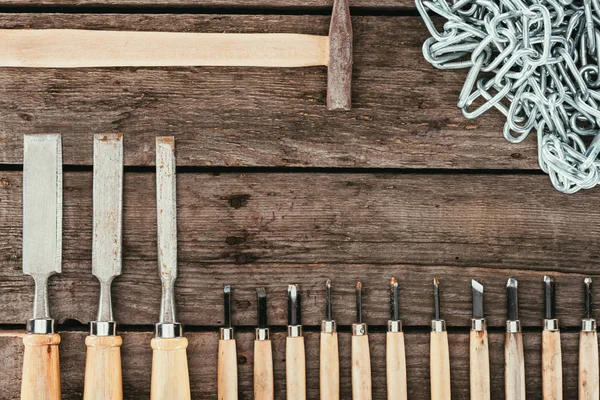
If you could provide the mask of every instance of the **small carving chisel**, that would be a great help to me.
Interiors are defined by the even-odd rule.
[[[431,400],[447,400],[451,399],[451,392],[450,369],[448,339],[445,320],[441,319],[440,310],[440,301],[439,282],[438,278],[433,278],[434,302],[434,318],[431,322],[430,347],[430,370]]]
[[[265,288],[259,288],[257,291],[257,308],[258,326],[256,329],[256,337],[254,343],[254,400],[274,400],[273,364],[272,351],[272,346],[270,338],[270,332],[267,322],[267,297]]]
[[[238,396],[237,356],[236,347],[236,341],[235,341],[231,315],[232,311],[231,304],[231,286],[227,284],[224,288],[224,327],[220,328],[220,338],[218,346],[218,400],[237,400]]]
[[[407,400],[406,364],[405,353],[405,343],[402,328],[402,322],[399,318],[399,295],[398,282],[394,277],[390,281],[390,311],[391,317],[388,323],[388,331],[386,335],[386,367],[387,389],[387,400]]]
[[[23,273],[33,277],[35,284],[33,319],[27,322],[27,334],[22,338],[25,347],[22,376],[21,400],[61,400],[61,387],[59,365],[59,350],[60,336],[54,332],[54,320],[50,318],[48,295],[48,279],[51,275],[61,272],[62,258],[62,161],[61,136],[56,134],[30,135],[24,134],[23,184]]]
[[[122,343],[122,338],[116,334],[116,324],[113,318],[111,295],[111,286],[113,279],[121,274],[122,264],[121,255],[122,233],[123,152],[122,134],[98,134],[94,136],[93,216],[92,271],[100,283],[100,299],[97,320],[90,323],[90,334],[85,341],[87,347],[84,392],[84,400],[122,400],[122,377],[120,348]]]
[[[483,301],[484,287],[478,282],[472,279],[471,283],[472,289],[472,315],[470,337],[470,396],[471,400],[490,400],[490,372],[489,359],[488,338],[486,322],[484,315]]]
[[[352,366],[352,396],[353,400],[371,400],[372,396],[372,391],[370,354],[368,334],[368,328],[367,324],[363,322],[362,307],[362,282],[356,283],[356,323],[352,324],[352,346],[351,350]]]
[[[549,276],[544,276],[544,295],[545,313],[544,326],[542,334],[542,392],[544,400],[562,400],[562,359],[560,333],[558,321],[556,318],[555,295],[555,280]]]
[[[523,342],[521,330],[521,326],[518,315],[518,283],[516,279],[510,278],[507,282],[507,315],[505,345],[505,400],[525,400],[526,396],[525,374],[524,357]]]
[[[320,400],[339,400],[340,396],[340,391],[339,382],[340,378],[339,373],[339,357],[338,340],[336,327],[336,323],[332,315],[331,286],[331,280],[326,280],[326,319],[322,321],[321,327],[320,344]]]
[[[600,400],[600,384],[599,361],[598,343],[596,321],[593,317],[592,308],[592,279],[588,277],[584,279],[585,315],[582,324],[579,343],[579,370],[578,378],[579,400]]]
[[[174,283],[177,276],[177,229],[176,206],[176,168],[173,137],[156,137],[157,217],[158,270],[162,286],[162,293],[160,321],[156,326],[156,334],[151,343],[153,351],[151,386],[151,400],[190,400],[189,374],[186,350],[188,345],[187,339],[183,336],[181,323],[177,322],[174,294]]]
[[[299,286],[295,284],[288,286],[288,335],[286,339],[286,388],[287,400],[306,400],[306,376],[305,353],[305,347],[301,321],[301,302]]]

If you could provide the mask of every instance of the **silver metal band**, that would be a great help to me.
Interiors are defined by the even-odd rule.
[[[323,320],[321,326],[321,332],[324,333],[332,333],[336,332],[337,328],[336,323],[334,320]]]
[[[509,333],[516,333],[521,332],[521,325],[520,320],[507,320],[506,323],[506,331]]]
[[[260,341],[269,340],[270,340],[270,329],[268,328],[256,328],[255,333],[255,339]]]
[[[300,337],[304,334],[303,333],[302,325],[288,325],[287,330],[288,328],[288,337]]]
[[[584,332],[595,332],[597,328],[595,319],[584,319],[582,320],[581,331]]]
[[[558,320],[556,319],[544,319],[544,328],[542,328],[546,331],[559,331],[559,327]]]
[[[234,329],[232,328],[222,328],[224,327],[220,328],[220,340],[233,340],[234,338]]]
[[[472,318],[471,321],[471,330],[479,332],[487,330],[487,326],[485,318]]]
[[[432,320],[431,323],[431,331],[434,332],[442,332],[446,331],[446,325],[445,320]]]
[[[182,329],[182,325],[179,323],[156,323],[156,329],[155,333],[157,338],[176,338],[181,337],[183,333]]]
[[[32,319],[27,322],[26,330],[28,334],[54,334],[54,319]]]
[[[355,336],[360,336],[367,335],[368,331],[368,328],[366,323],[355,323],[353,324],[352,325],[352,335]]]
[[[90,324],[90,336],[101,336],[103,337],[108,336],[116,336],[116,330],[117,324],[113,321],[91,321]]]
[[[398,320],[389,320],[388,323],[388,332],[399,333],[397,332],[402,332],[402,321]]]

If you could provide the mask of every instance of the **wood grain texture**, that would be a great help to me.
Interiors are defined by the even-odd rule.
[[[119,336],[109,336],[105,337],[93,336],[87,336],[85,342],[87,347],[86,358],[84,393],[84,400],[123,400],[121,356],[120,349],[122,345],[122,338]]]
[[[448,333],[445,331],[441,332],[430,332],[430,347],[429,351],[430,367],[430,378],[431,400],[450,400],[452,392],[451,387],[451,380],[450,357],[448,337]]]
[[[319,365],[320,373],[319,377],[320,387],[319,398],[322,400],[340,400],[340,382],[339,359],[339,349],[337,332],[329,333],[323,331],[320,335],[320,350]]]
[[[253,389],[254,399],[259,400],[274,400],[274,382],[273,359],[272,344],[271,340],[254,340],[254,351],[253,358],[254,362],[253,375]],[[244,360],[248,361],[248,356],[246,353]]]
[[[152,355],[152,361],[151,365],[152,371],[150,400],[190,400],[190,387],[187,354],[188,341],[186,337],[165,339],[159,338],[155,338],[151,340]],[[211,357],[203,356],[203,358],[215,358]]]
[[[486,330],[481,331],[471,330],[470,333],[470,400],[489,400],[491,395],[490,384],[489,346],[488,343],[488,334]]]
[[[406,357],[404,334],[403,332],[386,332],[386,370],[387,400],[407,400]]]
[[[352,400],[372,400],[372,378],[371,361],[369,341],[369,336],[365,334],[361,336],[352,336],[351,346],[352,378]]]
[[[580,336],[579,349],[578,380],[579,400],[600,400],[600,379],[599,368],[598,345],[598,338],[596,332],[581,332]]]
[[[238,385],[236,341],[234,338],[229,340],[219,340],[218,349],[218,400],[238,400]]]
[[[560,331],[542,331],[542,392],[544,400],[563,400],[562,366],[562,353],[560,335]]]
[[[352,19],[354,31],[354,67],[351,111],[342,113],[329,112],[326,106],[327,70],[323,67],[292,69],[186,67],[178,68],[106,68],[66,70],[54,69],[27,70],[15,68],[0,69],[0,162],[5,163],[22,163],[22,133],[62,132],[66,164],[90,165],[92,158],[92,137],[94,133],[124,132],[125,165],[154,165],[154,136],[176,135],[179,166],[264,166],[389,168],[496,169],[538,169],[536,141],[533,137],[518,145],[509,144],[502,136],[503,116],[494,112],[474,121],[466,120],[456,106],[465,71],[437,71],[423,59],[420,48],[428,33],[419,17],[395,17],[359,16]],[[328,35],[329,16],[234,15],[72,14],[49,14],[0,14],[0,28],[81,28],[103,30],[142,30],[180,32],[238,32],[253,33],[276,32]]]
[[[306,362],[305,349],[305,342],[304,337],[300,336],[301,337],[287,337],[286,340],[285,361],[286,367],[286,400],[306,400],[307,398]]]
[[[24,354],[22,360],[22,372],[20,396],[21,400],[61,400],[61,383],[59,353],[59,346],[61,339],[60,334],[28,334],[21,337],[24,348]],[[18,397],[18,391],[13,394]]]
[[[523,338],[522,332],[516,333],[505,333],[505,349],[504,353],[505,359],[505,372],[504,376],[505,400],[526,400],[526,386],[527,382],[526,377]],[[532,372],[528,370],[527,373]]]

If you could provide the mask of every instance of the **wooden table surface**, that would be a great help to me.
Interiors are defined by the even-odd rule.
[[[22,142],[24,133],[62,133],[64,152],[64,273],[51,279],[50,304],[60,332],[63,399],[82,398],[87,325],[96,315],[99,287],[91,272],[92,192],[92,134],[121,131],[124,135],[126,172],[125,177],[123,275],[114,282],[114,310],[123,338],[123,380],[126,399],[149,398],[152,330],[159,313],[160,283],[156,268],[154,136],[174,135],[177,139],[180,274],[176,287],[179,315],[186,328],[193,399],[216,399],[218,326],[222,323],[222,285],[233,285],[241,399],[252,399],[252,345],[256,315],[255,287],[266,286],[269,296],[269,322],[273,327],[276,399],[285,399],[285,362],[286,284],[294,282],[301,284],[306,328],[309,399],[318,399],[318,331],[324,312],[324,281],[333,280],[334,315],[339,324],[343,399],[350,399],[350,326],[354,316],[354,284],[359,278],[364,284],[365,321],[370,324],[374,399],[385,399],[385,333],[388,316],[388,281],[393,275],[400,280],[401,314],[406,330],[409,399],[429,398],[428,332],[433,306],[431,280],[435,275],[441,280],[442,312],[449,325],[453,399],[468,399],[468,335],[470,323],[470,281],[473,277],[486,285],[485,310],[489,321],[493,399],[503,399],[503,355],[506,278],[519,278],[529,399],[541,398],[542,275],[550,273],[557,277],[557,309],[562,328],[565,398],[576,397],[578,333],[583,309],[583,276],[598,277],[600,237],[598,189],[567,196],[557,192],[537,166],[535,137],[513,146],[502,137],[503,117],[495,111],[471,122],[455,107],[465,71],[437,71],[421,56],[421,45],[427,34],[411,0],[352,0],[355,38],[353,108],[350,112],[328,112],[325,107],[326,69],[194,68],[110,68],[63,70],[0,69],[0,356],[0,400],[19,399],[23,328],[32,311],[33,281],[21,272],[22,200]],[[71,28],[200,32],[287,32],[327,34],[332,0],[4,0],[0,6],[0,28]]]

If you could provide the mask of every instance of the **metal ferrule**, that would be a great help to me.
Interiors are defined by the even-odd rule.
[[[302,325],[288,325],[287,329],[288,331],[288,337],[300,337],[304,334],[303,333]]]
[[[544,331],[559,331],[559,326],[558,319],[544,319]]]
[[[220,340],[233,340],[234,338],[234,329],[232,328],[222,328],[224,327],[220,328]]]
[[[597,328],[595,319],[582,319],[581,330],[583,332],[595,332]]]
[[[507,320],[506,323],[506,332],[509,333],[517,333],[521,332],[521,325],[520,320]]]
[[[388,332],[399,333],[397,332],[402,332],[402,321],[400,320],[389,320],[388,323]]]
[[[268,328],[256,328],[255,333],[255,339],[259,341],[271,340],[270,339],[270,329]]]
[[[28,334],[54,334],[54,319],[32,319],[28,320],[26,330]]]
[[[91,321],[90,324],[90,336],[101,336],[103,337],[108,336],[116,336],[116,330],[117,324],[113,321]]]
[[[335,333],[337,330],[336,322],[333,320],[323,320],[321,326],[321,332],[324,333]]]
[[[485,318],[472,318],[471,321],[471,330],[479,332],[485,331],[487,328],[487,326]]]
[[[442,332],[446,331],[446,325],[445,320],[440,319],[438,320],[432,320],[431,323],[431,331],[434,332]]]
[[[157,338],[177,338],[181,337],[183,333],[182,330],[182,325],[179,323],[156,323],[156,329],[155,333]]]
[[[352,325],[352,335],[355,336],[360,336],[367,335],[368,333],[368,328],[366,323],[355,323],[353,324]]]

